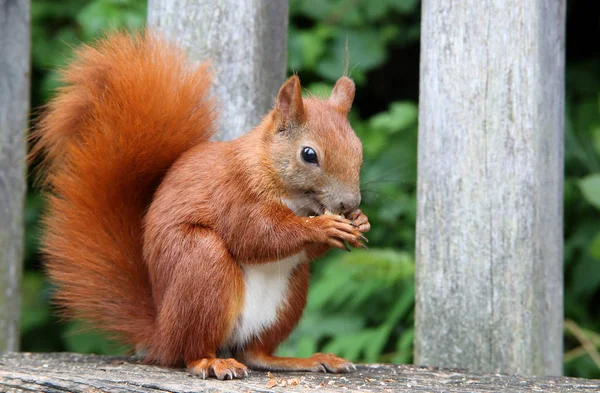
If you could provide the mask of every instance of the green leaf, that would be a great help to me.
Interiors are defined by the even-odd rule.
[[[322,20],[328,18],[331,14],[335,8],[335,4],[331,1],[315,0],[298,0],[296,3],[298,12],[313,19],[318,20]]]
[[[146,2],[138,0],[94,0],[87,5],[77,16],[77,20],[83,29],[83,35],[87,41],[101,35],[105,31],[109,31],[116,29],[125,28],[129,30],[134,30],[142,28],[146,17]]]
[[[419,1],[415,0],[390,0],[390,4],[392,4],[396,10],[400,12],[401,13],[406,13],[404,14],[412,13],[415,9]]]
[[[382,326],[378,328],[373,330],[368,341],[368,345],[364,348],[365,357],[365,361],[371,363],[376,362],[381,354],[390,334],[390,329],[386,326]]]
[[[344,68],[346,64],[346,39],[348,44],[350,67],[350,75],[354,78],[357,83],[360,82],[361,76],[364,72],[368,71],[380,65],[385,61],[387,54],[385,48],[386,42],[382,39],[380,31],[372,28],[364,28],[366,29],[346,30],[340,30],[333,41],[332,46],[323,60],[317,64],[316,70],[319,75],[330,80],[336,80],[343,75]]]
[[[341,335],[336,337],[323,347],[323,351],[329,353],[334,353],[351,361],[356,361],[360,359],[360,355],[370,343],[370,339],[372,338],[372,332],[371,329],[362,331],[352,334],[346,335]]]
[[[295,356],[302,357],[308,357],[318,351],[317,348],[316,342],[308,337],[303,337],[299,342],[297,348],[297,355]]]
[[[37,38],[33,42],[32,55],[34,63],[39,67],[46,69],[55,69],[65,64],[71,55],[74,47],[76,47],[82,42],[72,27],[69,26],[57,29],[49,38],[46,30],[38,27],[36,30],[32,31],[32,35]]]
[[[573,289],[573,295],[578,296],[590,296],[600,289],[600,262],[590,255],[586,255],[578,261],[577,265],[573,269],[572,277],[573,281],[577,285]]]
[[[44,290],[46,286],[43,275],[39,272],[25,272],[22,281],[22,308],[20,325],[22,334],[25,334],[33,329],[44,325],[50,318],[50,313],[47,304],[47,292]]]
[[[80,321],[73,321],[68,326],[63,337],[68,351],[83,353],[108,354],[122,354],[127,348],[119,346],[115,343],[107,339],[106,336],[96,331],[91,330],[89,326]]]
[[[414,330],[415,329],[411,327],[402,333],[399,337],[396,344],[396,351],[394,355],[391,360],[392,363],[403,364],[411,363],[413,354]]]
[[[596,126],[591,129],[591,132],[593,144],[596,154],[600,154],[600,126]]]
[[[389,4],[385,1],[378,0],[380,1],[369,1],[369,3],[363,5],[363,10],[366,16],[370,20],[376,20],[384,17],[389,10]]]
[[[579,183],[580,188],[585,199],[591,204],[598,209],[600,209],[600,174],[596,173],[585,177]]]
[[[600,261],[600,232],[598,232],[590,244],[590,254],[596,259]]]
[[[374,116],[370,119],[369,124],[374,129],[389,133],[395,133],[405,129],[416,124],[418,115],[418,110],[416,105],[412,102],[395,102],[390,105],[389,110]]]
[[[309,85],[307,89],[302,92],[306,95],[307,93],[311,96],[314,96],[323,99],[327,99],[330,95],[334,85],[328,83],[324,83],[316,82],[318,83],[313,83]]]

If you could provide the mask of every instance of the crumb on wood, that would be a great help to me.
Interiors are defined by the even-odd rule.
[[[267,382],[266,387],[270,389],[276,386],[280,387],[297,386],[303,381],[297,377],[293,378],[285,378],[279,379],[279,380],[272,375],[269,371],[266,376],[270,379]]]

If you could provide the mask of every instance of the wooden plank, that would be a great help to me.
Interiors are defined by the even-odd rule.
[[[24,206],[26,187],[26,130],[29,105],[30,67],[30,0],[0,0],[0,352],[8,350],[17,350],[19,346],[20,300],[20,284],[22,273],[22,262],[24,254]]]
[[[489,372],[497,371],[530,375],[560,375],[562,370],[563,294],[563,241],[562,232],[565,21],[565,1],[471,0],[450,3],[445,0],[424,0],[422,19],[418,170],[418,209],[416,255],[416,363],[460,367]]]
[[[251,372],[250,377],[243,380],[230,381],[204,380],[181,371],[138,364],[133,358],[119,357],[106,357],[65,353],[55,354],[8,353],[0,356],[0,392],[15,392],[41,391],[48,392],[149,392],[197,392],[201,391],[222,392],[269,392],[273,391],[298,392],[316,391],[345,392],[359,391],[364,392],[495,392],[499,391],[552,393],[559,392],[597,392],[600,388],[600,381],[559,377],[531,378],[494,374],[476,374],[454,369],[442,369],[404,365],[359,365],[357,372],[345,374],[303,373],[273,373],[271,377],[262,372]]]
[[[175,0],[169,1],[149,0],[148,9],[148,25],[164,32],[166,36],[183,46],[193,60],[210,60],[215,80],[215,95],[219,102],[220,118],[220,130],[218,138],[226,140],[235,138],[255,127],[270,108],[278,90],[285,78],[288,16],[288,0],[273,1],[265,0]]]

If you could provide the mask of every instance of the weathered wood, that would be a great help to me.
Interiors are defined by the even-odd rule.
[[[214,93],[219,102],[220,116],[219,139],[234,139],[256,126],[272,105],[272,101],[285,78],[288,16],[288,0],[175,0],[169,1],[149,0],[148,9],[148,25],[164,32],[167,37],[181,44],[193,60],[207,60],[211,62],[215,83]]]
[[[262,372],[252,372],[248,379],[232,381],[203,380],[180,370],[175,370],[137,364],[134,358],[118,357],[106,357],[63,353],[53,354],[8,353],[0,356],[0,392],[25,392],[29,391],[60,392],[182,392],[204,391],[221,392],[277,391],[294,392],[320,391],[403,392],[495,392],[499,391],[522,392],[597,392],[600,388],[600,381],[558,377],[532,378],[505,375],[475,374],[455,369],[442,369],[404,365],[359,365],[357,372],[345,374],[297,373],[273,373],[272,377]]]
[[[443,0],[424,0],[422,19],[418,170],[418,209],[416,255],[416,363],[460,367],[489,372],[496,371],[529,375],[560,375],[562,370],[563,294],[562,274],[563,248],[562,228],[564,73],[565,39],[565,1],[469,0],[450,2]]]
[[[17,350],[19,345],[20,304],[20,284],[22,272],[22,261],[24,253],[24,204],[26,188],[26,167],[25,162],[27,117],[29,104],[30,44],[30,0],[0,0],[0,352],[8,350]]]

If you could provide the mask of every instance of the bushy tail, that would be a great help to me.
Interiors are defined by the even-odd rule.
[[[146,267],[142,257],[142,219],[156,189],[168,168],[190,147],[210,138],[213,134],[214,110],[209,94],[211,82],[205,66],[191,67],[182,52],[154,34],[146,32],[138,34],[116,33],[90,47],[84,47],[77,51],[75,59],[61,72],[65,84],[52,101],[33,136],[36,142],[31,155],[43,154],[43,182],[48,188],[43,245],[49,277],[57,287],[56,299],[67,316],[87,319],[94,326],[108,331],[129,344],[143,344],[149,341],[153,330],[155,311]]]

